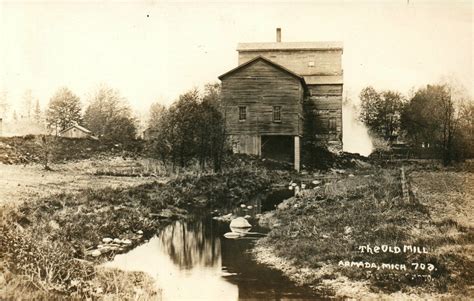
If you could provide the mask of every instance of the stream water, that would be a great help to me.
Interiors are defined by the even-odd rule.
[[[228,223],[221,222],[208,218],[191,221],[177,221],[166,227],[146,243],[125,254],[118,255],[110,262],[106,266],[119,268],[123,270],[146,272],[155,279],[162,295],[163,300],[295,300],[310,300],[321,299],[321,296],[315,296],[309,289],[296,286],[278,271],[257,263],[252,258],[248,252],[256,241],[250,237],[244,237],[240,239],[226,239],[222,235],[230,231]],[[251,232],[263,232],[266,230],[254,226]]]

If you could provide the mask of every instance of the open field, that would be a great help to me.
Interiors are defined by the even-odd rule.
[[[93,161],[74,163],[69,163],[65,165],[52,165],[52,171],[44,170],[43,166],[38,164],[20,165],[10,165],[0,164],[0,203],[15,203],[35,198],[45,197],[52,194],[63,192],[66,187],[69,192],[77,192],[84,188],[97,189],[105,187],[129,187],[159,180],[155,177],[133,177],[111,176],[96,176],[92,174],[103,165],[112,164],[111,160],[103,160],[101,161]],[[113,161],[123,161],[120,158]]]

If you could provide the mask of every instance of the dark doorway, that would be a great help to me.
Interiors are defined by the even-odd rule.
[[[261,136],[261,143],[262,147],[261,152],[263,158],[266,158],[280,161],[285,162],[293,163],[294,157],[294,140],[293,136]]]

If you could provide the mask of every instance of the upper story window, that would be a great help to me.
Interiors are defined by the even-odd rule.
[[[245,121],[247,116],[247,107],[245,106],[239,106],[239,121]]]
[[[273,121],[276,122],[281,122],[281,106],[273,106]]]

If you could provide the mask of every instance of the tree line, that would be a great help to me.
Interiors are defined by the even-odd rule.
[[[400,92],[390,90],[378,91],[370,86],[363,89],[359,95],[361,102],[359,118],[368,128],[372,136],[383,140],[390,144],[399,141],[403,141],[415,148],[421,148],[426,152],[430,152],[442,160],[444,164],[448,165],[454,161],[459,161],[473,156],[474,105],[472,100],[463,89],[453,83],[441,83],[433,85],[428,85],[412,92],[410,96],[403,96]]]
[[[60,132],[75,124],[79,124],[84,126],[101,139],[125,142],[131,139],[135,139],[137,132],[137,120],[133,117],[131,109],[127,101],[117,90],[105,85],[100,85],[89,97],[87,107],[82,115],[82,105],[79,97],[66,87],[63,87],[57,90],[50,100],[46,112],[46,124],[56,135]]]

